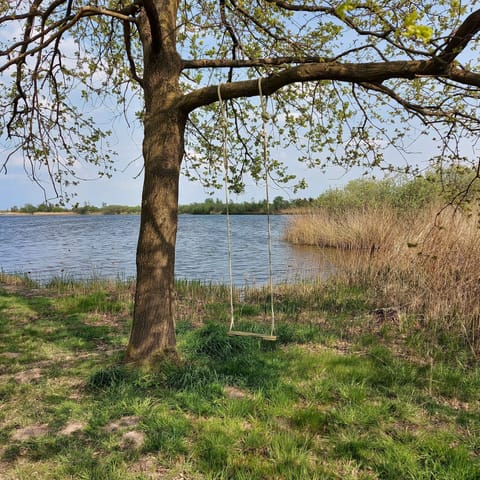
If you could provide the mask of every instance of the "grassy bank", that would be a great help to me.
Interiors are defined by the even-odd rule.
[[[0,478],[5,479],[379,479],[476,479],[480,477],[480,368],[454,356],[425,357],[424,346],[429,340],[407,315],[389,315],[365,288],[338,283],[317,283],[278,287],[275,295],[279,341],[275,345],[225,335],[229,312],[226,287],[183,282],[178,284],[179,317],[177,324],[180,360],[159,364],[157,371],[132,371],[121,363],[132,307],[132,284],[99,282],[81,283],[58,281],[42,288],[25,279],[2,276],[0,287]],[[236,313],[241,328],[261,330],[268,320],[267,294],[260,290],[237,291]]]

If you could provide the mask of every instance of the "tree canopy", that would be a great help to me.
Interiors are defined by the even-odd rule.
[[[347,166],[357,164],[385,166],[383,152],[394,147],[406,157],[412,138],[423,135],[442,140],[428,155],[438,161],[466,159],[466,153],[477,138],[477,98],[480,82],[476,52],[480,13],[474,11],[475,2],[445,1],[435,2],[337,1],[315,2],[272,1],[123,1],[34,0],[0,2],[2,97],[2,138],[5,148],[25,156],[27,171],[33,179],[41,179],[41,170],[54,180],[54,185],[76,183],[76,164],[81,159],[99,166],[99,175],[110,175],[114,167],[114,152],[107,141],[112,129],[103,127],[109,115],[143,116],[143,112],[128,111],[133,94],[142,97],[145,84],[140,22],[149,22],[152,49],[170,46],[181,71],[181,98],[172,99],[190,113],[187,128],[185,166],[191,176],[215,182],[219,170],[220,128],[216,107],[208,106],[218,100],[217,84],[222,84],[221,96],[230,101],[231,157],[237,161],[232,178],[241,190],[243,173],[250,171],[258,179],[260,172],[257,131],[260,114],[256,102],[243,99],[258,95],[257,77],[263,77],[263,90],[266,96],[276,92],[271,105],[272,125],[278,127],[270,139],[272,147],[298,146],[298,158],[318,167],[332,162]],[[169,36],[161,15],[175,8]],[[100,122],[87,113],[93,105],[103,105]],[[280,179],[291,179],[277,160],[272,161]],[[6,171],[10,155],[2,161],[2,171]],[[70,191],[58,189],[54,194],[63,195]]]

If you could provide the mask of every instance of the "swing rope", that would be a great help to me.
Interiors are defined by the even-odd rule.
[[[227,139],[228,121],[227,114],[225,105],[221,95],[221,84],[219,84],[217,89],[222,121],[222,148],[224,167],[224,184],[226,208],[226,222],[227,236],[228,254],[229,276],[230,312],[230,324],[229,331],[233,330],[235,321],[234,316],[233,287],[232,249],[231,222],[229,208],[229,176],[228,174],[229,166],[227,145],[228,137]]]
[[[270,308],[271,310],[271,336],[273,336],[275,331],[275,321],[274,298],[273,280],[272,257],[272,249],[270,209],[269,186],[269,179],[270,173],[268,161],[269,159],[268,150],[267,121],[269,120],[269,116],[267,110],[266,100],[263,94],[262,87],[262,78],[258,78],[258,84],[259,94],[262,111],[262,125],[263,147],[263,158],[265,174],[265,189],[267,218],[267,239],[268,247],[269,269]]]
[[[225,103],[221,95],[221,83],[217,88],[217,93],[220,107],[222,123],[222,149],[224,168],[224,182],[226,209],[227,241],[228,249],[229,278],[230,306],[230,320],[229,335],[238,336],[257,337],[265,340],[276,341],[275,330],[274,297],[273,292],[272,244],[271,237],[270,205],[268,179],[269,179],[268,148],[267,123],[269,117],[267,111],[266,102],[262,91],[261,80],[259,77],[258,82],[259,93],[262,112],[263,159],[265,174],[265,183],[267,222],[268,255],[269,263],[269,280],[270,294],[271,326],[270,335],[265,335],[252,332],[246,332],[234,330],[235,324],[233,294],[232,244],[231,223],[229,204],[229,166],[227,142],[228,142],[228,121]]]

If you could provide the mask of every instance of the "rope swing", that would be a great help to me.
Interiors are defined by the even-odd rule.
[[[270,174],[269,167],[267,124],[269,117],[267,110],[266,100],[262,91],[262,79],[258,78],[258,88],[261,107],[263,147],[263,163],[265,175],[265,189],[266,205],[269,277],[270,300],[271,326],[269,335],[265,334],[235,330],[234,302],[233,295],[234,290],[233,281],[232,254],[233,249],[232,245],[231,222],[229,204],[229,166],[227,142],[228,142],[228,121],[226,107],[221,95],[221,85],[218,85],[217,90],[222,122],[222,150],[224,166],[224,183],[226,210],[227,244],[228,248],[229,280],[230,306],[230,324],[228,335],[233,336],[254,337],[269,341],[276,341],[275,330],[275,322],[273,280],[272,255],[271,223],[270,218],[269,183],[269,178]]]

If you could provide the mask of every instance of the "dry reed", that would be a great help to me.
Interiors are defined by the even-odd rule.
[[[372,250],[391,243],[401,230],[399,217],[393,209],[383,208],[367,208],[350,210],[341,213],[330,211],[326,209],[311,210],[309,213],[294,217],[288,226],[285,234],[286,240],[296,244],[338,248],[348,250]],[[384,229],[385,225],[388,225],[388,229]]]
[[[400,305],[406,312],[416,316],[422,328],[427,328],[436,335],[461,336],[475,355],[480,355],[480,232],[478,226],[478,217],[468,215],[461,211],[432,205],[416,215],[408,217],[390,209],[369,209],[350,211],[342,215],[319,211],[293,219],[286,234],[287,239],[292,242],[356,250],[358,254],[345,256],[339,269],[341,275],[349,281],[373,287],[378,305]]]

